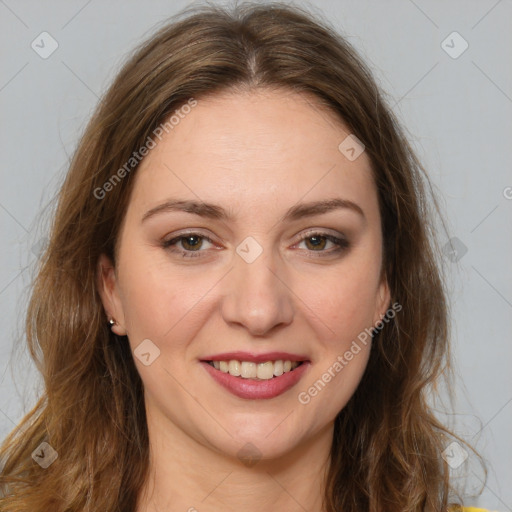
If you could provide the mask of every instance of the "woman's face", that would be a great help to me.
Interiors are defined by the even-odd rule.
[[[103,256],[101,292],[105,308],[116,320],[115,332],[127,335],[144,386],[148,423],[162,431],[174,430],[215,451],[236,456],[248,442],[262,459],[285,455],[332,426],[334,418],[352,396],[366,367],[371,343],[358,336],[384,316],[390,299],[386,282],[381,280],[382,241],[377,196],[367,155],[347,139],[350,131],[306,96],[285,90],[216,95],[199,101],[149,153],[138,168],[133,191],[118,240],[118,256],[114,273]]]

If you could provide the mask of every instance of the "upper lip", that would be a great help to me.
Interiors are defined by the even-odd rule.
[[[260,363],[270,361],[283,360],[298,361],[296,362],[305,361],[309,361],[308,357],[304,355],[285,352],[271,352],[259,354],[241,351],[234,352],[229,352],[207,356],[200,359],[203,361],[227,361],[234,360]]]

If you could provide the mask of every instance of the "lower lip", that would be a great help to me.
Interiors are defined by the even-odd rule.
[[[206,362],[201,361],[201,363],[209,373],[219,384],[238,397],[246,399],[268,399],[276,397],[293,387],[303,376],[310,366],[310,362],[304,362],[293,370],[282,374],[281,376],[266,380],[261,380],[247,379],[233,376],[216,369]]]

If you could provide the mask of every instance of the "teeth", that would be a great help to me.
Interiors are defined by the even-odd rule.
[[[273,371],[274,367],[273,363],[271,361],[263,363],[259,363],[257,366],[257,377],[260,379],[267,380],[273,378]]]
[[[277,377],[296,368],[299,364],[299,362],[287,360],[268,361],[263,363],[257,363],[245,361],[232,360],[228,361],[213,361],[213,366],[224,373],[228,373],[231,375],[247,379],[269,380],[275,376]]]
[[[273,375],[275,376],[279,376],[283,374],[284,372],[284,365],[282,360],[279,360],[274,362]]]
[[[240,376],[241,374],[241,364],[240,362],[235,360],[231,360],[228,365],[229,373],[234,376]]]
[[[241,363],[241,377],[244,378],[253,378],[257,377],[257,370],[256,363],[252,362],[245,362],[245,361]]]

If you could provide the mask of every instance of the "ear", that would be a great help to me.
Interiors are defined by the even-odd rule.
[[[386,275],[383,275],[380,283],[378,288],[377,295],[376,307],[373,322],[374,327],[377,322],[383,318],[390,307],[391,297],[387,277]]]
[[[116,334],[123,336],[127,334],[125,327],[125,319],[119,293],[116,274],[114,266],[110,259],[105,254],[101,254],[97,266],[97,287],[108,319],[112,318],[116,322],[112,327],[112,331]]]

